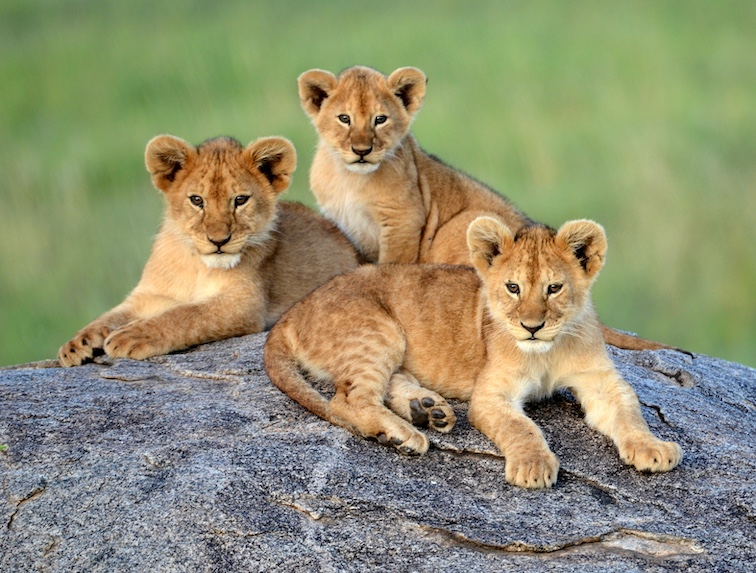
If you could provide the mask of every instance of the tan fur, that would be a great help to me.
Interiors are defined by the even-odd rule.
[[[620,377],[606,351],[588,291],[604,262],[606,239],[602,227],[590,221],[567,222],[558,232],[538,225],[523,226],[515,235],[496,218],[480,217],[471,224],[467,238],[474,267],[434,265],[372,265],[334,279],[292,308],[272,329],[265,348],[265,365],[273,383],[297,402],[327,420],[410,453],[425,453],[429,440],[409,422],[442,421],[434,428],[449,432],[455,420],[442,397],[470,400],[469,417],[471,423],[494,441],[506,458],[506,480],[515,485],[535,488],[551,486],[557,478],[558,462],[537,426],[522,412],[525,402],[544,398],[561,388],[569,388],[584,408],[587,424],[613,439],[622,459],[640,470],[667,471],[679,464],[682,453],[677,443],[660,441],[650,433],[633,389]],[[304,374],[332,383],[336,393],[329,402],[305,380]]]
[[[227,337],[257,332],[272,325],[292,304],[334,276],[357,266],[357,252],[335,226],[302,205],[278,201],[278,195],[288,188],[296,163],[296,153],[290,142],[282,138],[262,138],[244,148],[232,138],[217,138],[195,147],[175,137],[163,135],[149,141],[144,159],[155,186],[164,193],[166,204],[164,221],[138,285],[121,304],[93,321],[61,348],[57,357],[63,366],[76,366],[103,351],[110,356],[140,359]]]
[[[338,77],[324,70],[311,70],[302,74],[298,81],[300,99],[304,110],[311,118],[320,138],[310,173],[310,184],[322,212],[348,236],[367,260],[380,263],[436,263],[469,264],[465,235],[470,222],[480,215],[495,216],[514,230],[533,222],[502,196],[476,180],[447,165],[421,149],[410,131],[410,126],[424,99],[426,88],[426,76],[417,68],[400,68],[387,77],[372,68],[356,66],[343,71]],[[671,347],[642,339],[602,326],[607,343],[626,349],[658,349]]]

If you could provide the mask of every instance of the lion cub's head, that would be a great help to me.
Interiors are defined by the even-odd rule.
[[[207,266],[213,268],[232,268],[238,264],[244,247],[264,242],[268,237],[275,222],[277,195],[287,189],[296,166],[296,151],[288,140],[276,137],[259,139],[245,148],[236,140],[224,137],[209,140],[197,147],[169,134],[154,137],[147,145],[145,156],[146,165],[156,188],[164,192],[168,203],[166,219],[198,252]]]
[[[303,73],[298,80],[300,100],[305,111],[311,118],[321,139],[339,156],[349,170],[359,173],[369,173],[376,170],[384,158],[389,156],[408,132],[414,115],[421,107],[425,93],[426,77],[420,70],[409,67],[398,69],[388,77],[368,67],[356,66],[342,72],[338,77],[329,72],[316,69]]]
[[[521,350],[528,352],[543,352],[549,350],[562,334],[577,331],[584,313],[591,308],[590,289],[604,263],[607,244],[604,229],[595,222],[584,220],[566,222],[558,231],[541,225],[526,226],[514,234],[498,220],[490,217],[479,217],[470,224],[467,238],[473,264],[486,285],[489,311],[512,334]]]

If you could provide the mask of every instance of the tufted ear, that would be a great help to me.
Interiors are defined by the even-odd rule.
[[[244,149],[243,154],[248,163],[248,168],[252,171],[261,173],[272,187],[276,193],[281,193],[289,187],[292,175],[296,168],[297,157],[295,148],[289,140],[281,137],[270,137],[259,139],[251,143]]]
[[[157,189],[167,192],[175,180],[176,176],[185,166],[189,159],[197,153],[195,147],[180,138],[169,135],[158,135],[148,142],[145,153],[145,162],[147,170],[151,173],[153,183]]]
[[[313,118],[317,116],[324,100],[331,94],[338,84],[338,80],[335,75],[330,72],[318,69],[312,69],[300,75],[298,79],[298,87],[301,104],[306,113]]]
[[[422,105],[426,91],[427,78],[421,70],[411,67],[405,67],[396,70],[388,77],[387,82],[388,87],[401,101],[409,114],[413,115],[419,110]]]
[[[511,246],[514,241],[513,235],[509,228],[496,218],[485,216],[476,218],[469,226],[467,233],[467,242],[470,253],[470,257],[472,264],[481,275],[487,272],[496,257]]]
[[[567,221],[558,231],[556,237],[557,245],[569,251],[579,262],[588,277],[595,278],[604,265],[607,248],[607,241],[605,232],[602,226],[593,221],[586,220]]]

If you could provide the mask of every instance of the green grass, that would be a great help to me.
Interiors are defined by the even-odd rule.
[[[571,218],[594,218],[607,228],[610,246],[608,263],[594,290],[595,303],[606,323],[698,352],[756,365],[756,34],[756,3],[660,0],[543,2],[386,1],[369,5],[334,1],[219,2],[6,0],[0,7],[0,170],[5,178],[0,193],[0,365],[49,358],[79,327],[119,302],[136,283],[160,220],[161,202],[143,167],[144,144],[154,135],[169,132],[196,143],[219,134],[234,135],[245,143],[259,136],[283,135],[293,140],[301,159],[289,197],[314,205],[306,180],[316,136],[298,103],[295,77],[313,66],[335,71],[359,62],[389,72],[405,64],[420,67],[429,77],[427,101],[412,128],[424,148],[505,193],[532,217],[556,226]]]

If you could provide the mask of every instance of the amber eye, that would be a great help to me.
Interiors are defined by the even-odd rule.
[[[551,295],[555,294],[561,291],[562,287],[562,284],[558,284],[554,283],[556,284],[550,284],[547,288],[547,292],[550,296]]]
[[[375,125],[379,125],[384,123],[388,120],[387,116],[383,115],[379,115],[375,117],[374,122]]]
[[[193,205],[199,208],[203,208],[204,203],[203,199],[200,196],[196,195],[191,195],[193,196],[189,196],[189,199],[192,204]]]
[[[515,294],[516,295],[520,293],[520,288],[517,284],[509,282],[510,283],[506,283],[506,288],[511,294]]]
[[[241,195],[240,196],[236,196],[234,200],[234,204],[237,208],[238,207],[247,203],[250,197],[251,196]]]
[[[339,115],[338,116],[338,120],[344,124],[346,125],[350,125],[350,119],[349,115],[343,114]]]

